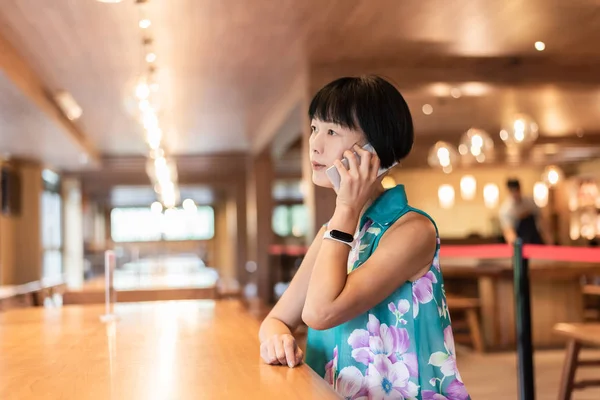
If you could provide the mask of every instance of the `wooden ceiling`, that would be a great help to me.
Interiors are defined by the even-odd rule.
[[[474,125],[496,135],[505,120],[518,110],[534,116],[544,136],[573,136],[575,132],[600,135],[600,24],[600,2],[596,0],[576,0],[556,2],[541,0],[457,0],[452,2],[413,0],[275,0],[149,0],[146,12],[151,20],[164,109],[166,147],[175,155],[202,155],[253,150],[269,142],[280,131],[303,131],[304,119],[289,116],[310,93],[327,81],[344,74],[381,73],[395,81],[410,103],[419,137],[455,137]],[[75,127],[86,135],[92,149],[107,157],[141,156],[148,150],[139,125],[127,110],[131,82],[141,73],[144,64],[138,10],[134,0],[125,0],[119,4],[105,4],[92,0],[4,0],[0,9],[0,35],[18,51],[50,93],[62,89],[70,92],[85,111]],[[44,116],[30,97],[19,94],[6,77],[0,76],[0,136],[0,147],[17,156],[37,157],[62,169],[80,169],[81,148],[63,141],[73,141],[60,124]],[[21,138],[28,137],[40,150],[25,149]],[[449,88],[462,88],[461,99],[448,96]],[[423,104],[431,104],[435,112],[427,116],[420,111]],[[544,52],[535,51],[534,42],[541,40],[547,44]],[[57,146],[44,146],[46,140],[57,141]],[[8,66],[0,60],[0,71]]]

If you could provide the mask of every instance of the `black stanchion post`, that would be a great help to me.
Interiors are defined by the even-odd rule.
[[[518,391],[520,400],[535,400],[535,386],[533,362],[533,353],[531,327],[530,289],[529,274],[529,265],[528,260],[523,258],[523,245],[521,239],[516,239],[514,246],[513,263],[516,325],[517,341],[518,369]]]

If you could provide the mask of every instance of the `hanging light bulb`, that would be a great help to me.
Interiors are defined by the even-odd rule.
[[[475,198],[476,190],[476,178],[471,175],[466,175],[461,178],[460,183],[461,197],[465,200],[472,200]]]
[[[150,27],[151,26],[151,22],[149,19],[145,18],[139,21],[139,27],[142,29],[146,29]]]
[[[447,173],[451,172],[453,165],[455,165],[458,159],[458,154],[454,147],[447,142],[439,141],[430,149],[428,157],[428,163],[430,166],[435,168],[440,167]]]
[[[151,63],[155,62],[157,58],[156,54],[154,52],[150,52],[146,55],[145,60],[146,58],[146,62]]]
[[[486,131],[479,129],[471,128],[462,135],[458,149],[463,162],[469,164],[475,161],[480,163],[491,160],[493,157],[494,147],[494,143],[491,137]]]
[[[512,146],[521,148],[529,145],[537,139],[538,135],[538,125],[531,117],[525,114],[518,114],[505,126],[504,126],[500,132],[500,137],[507,146]]]
[[[499,198],[499,190],[498,185],[491,183],[485,185],[483,189],[484,203],[486,207],[491,209],[495,208],[498,204]]]
[[[541,208],[545,207],[548,203],[548,193],[549,195],[548,187],[545,183],[541,182],[535,182],[533,190],[533,195],[534,201],[537,206]]]
[[[445,209],[449,209],[453,207],[455,198],[455,194],[454,189],[451,185],[445,184],[438,187],[438,198],[440,206]]]
[[[147,131],[146,135],[146,139],[151,150],[157,150],[160,146],[162,138],[162,132],[159,127],[154,129],[151,129]]]
[[[562,170],[556,166],[547,166],[544,170],[542,177],[543,181],[550,187],[556,186],[564,177]]]
[[[139,100],[147,100],[150,95],[150,89],[149,85],[148,85],[145,77],[141,77],[138,81],[138,82],[135,88],[135,97]]]

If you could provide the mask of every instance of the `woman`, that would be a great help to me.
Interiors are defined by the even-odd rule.
[[[386,191],[382,187],[378,167],[388,168],[408,155],[413,145],[413,124],[408,106],[396,88],[380,77],[341,78],[322,88],[312,100],[309,110],[311,122],[310,155],[313,168],[312,179],[315,185],[333,188],[325,172],[329,166],[335,166],[341,178],[335,210],[329,221],[318,233],[288,289],[263,322],[260,329],[261,357],[268,363],[294,367],[302,361],[303,355],[292,334],[302,320],[309,326],[306,363],[326,380],[346,399],[469,399],[456,366],[453,338],[439,263],[439,239],[434,222],[427,214],[408,205],[404,187],[400,185]],[[371,143],[377,155],[361,149],[367,143]],[[339,161],[343,156],[348,160],[348,169]]]

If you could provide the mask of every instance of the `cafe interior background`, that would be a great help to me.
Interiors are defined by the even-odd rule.
[[[313,94],[326,83],[342,75],[379,74],[390,79],[405,96],[413,116],[416,135],[413,152],[382,181],[385,188],[404,184],[411,204],[428,212],[438,224],[442,246],[480,246],[504,243],[497,212],[507,196],[506,180],[519,178],[524,194],[533,198],[549,226],[554,245],[594,249],[600,237],[600,5],[594,0],[556,1],[357,1],[63,0],[4,0],[0,6],[0,350],[17,349],[9,339],[8,322],[33,309],[41,322],[60,310],[100,310],[106,299],[106,262],[115,269],[110,278],[117,312],[120,306],[234,302],[253,322],[239,328],[255,337],[256,326],[286,289],[316,231],[332,213],[336,194],[312,185],[308,156],[308,105]],[[464,380],[474,398],[516,398],[517,385],[511,260],[480,260],[466,256],[441,260],[448,292],[456,297],[457,356]],[[600,319],[600,259],[586,264],[532,261],[532,307],[538,398],[554,398],[561,389],[567,339],[552,331],[557,323],[597,323]],[[31,370],[16,357],[0,360],[0,371],[29,371],[17,377],[28,383],[38,372],[51,376],[56,372]],[[0,397],[35,398],[35,392],[18,392],[0,375]],[[598,398],[598,388],[586,388],[573,394],[574,399]],[[599,379],[598,369],[577,369],[577,377]],[[598,351],[584,349],[586,355],[599,357]]]

